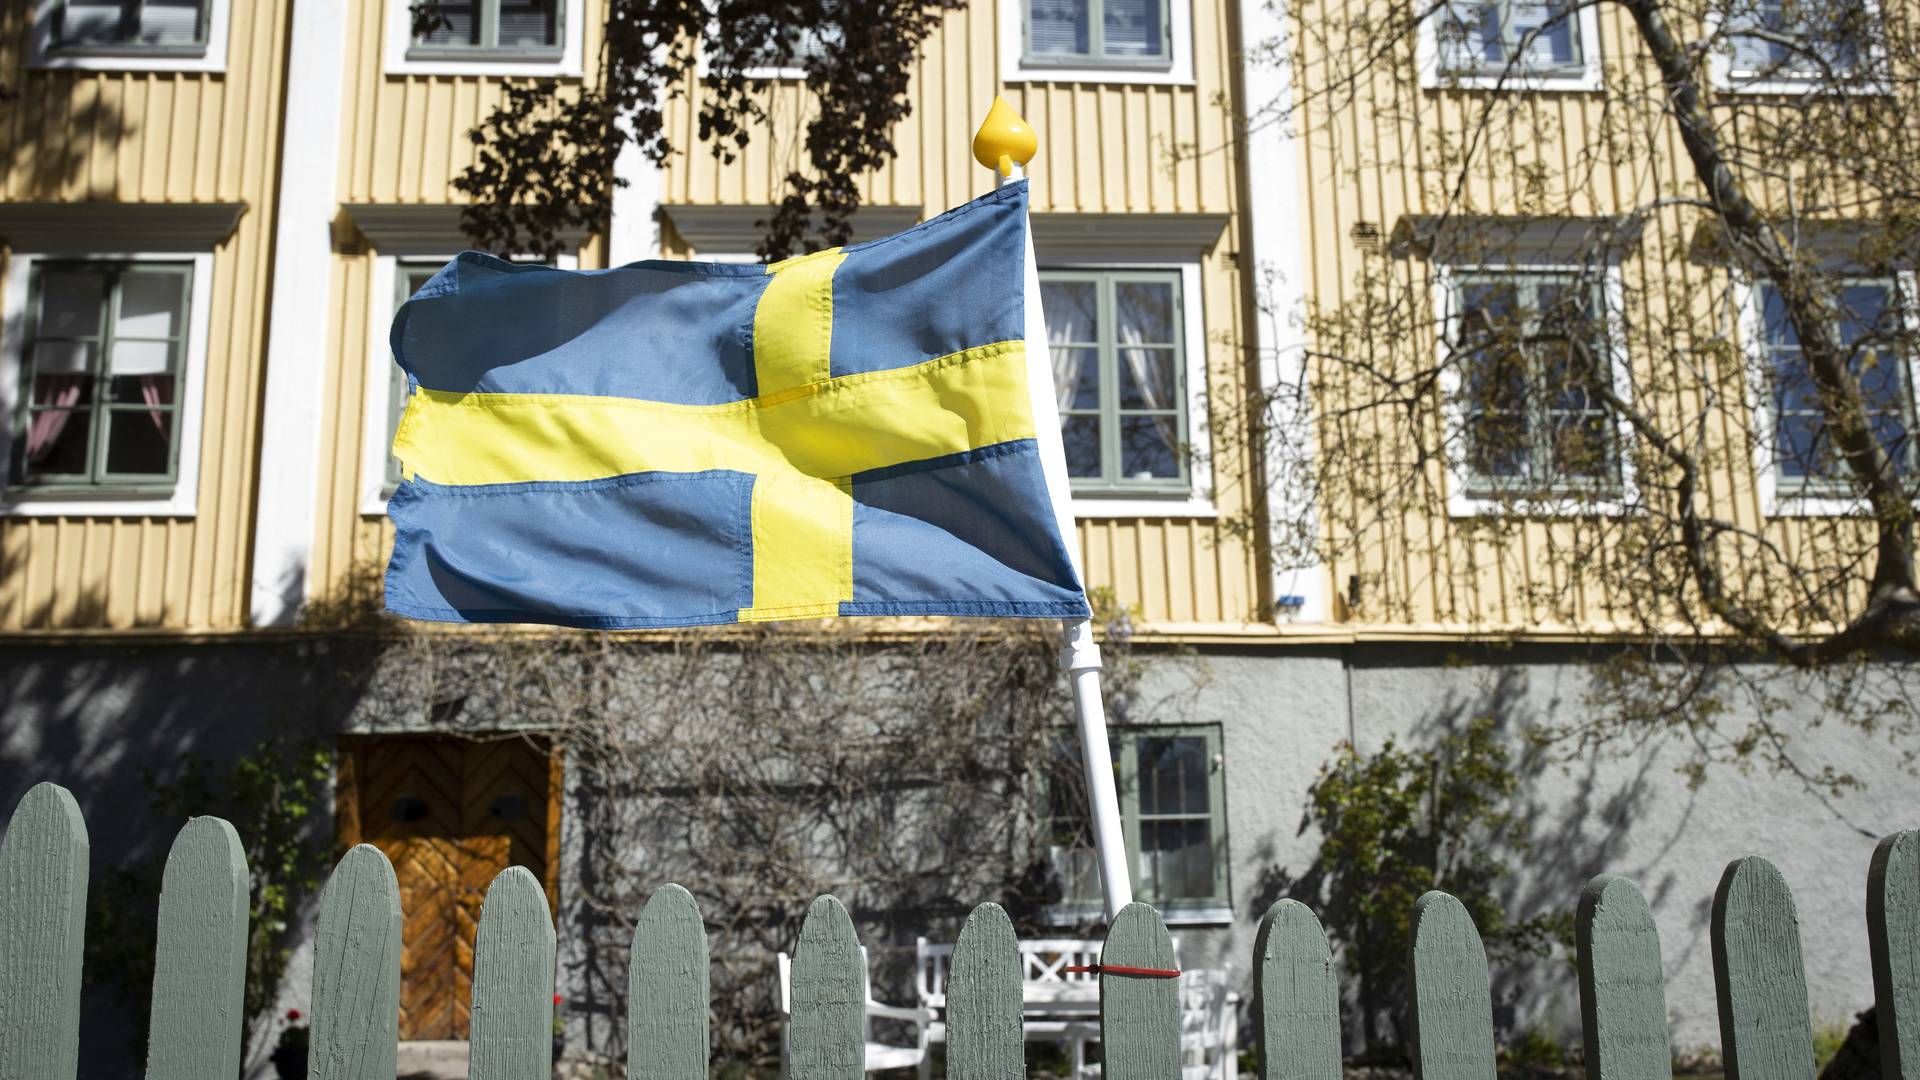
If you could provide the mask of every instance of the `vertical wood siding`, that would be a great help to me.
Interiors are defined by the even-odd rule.
[[[1667,196],[1698,193],[1676,127],[1667,121],[1652,135],[1624,130],[1617,102],[1611,114],[1602,93],[1438,90],[1414,86],[1412,47],[1360,77],[1349,96],[1324,94],[1353,60],[1312,35],[1300,73],[1306,107],[1297,122],[1305,176],[1298,219],[1308,251],[1308,294],[1323,313],[1364,299],[1369,274],[1404,304],[1428,304],[1430,266],[1356,243],[1354,227],[1366,223],[1387,234],[1403,216],[1452,213],[1517,214],[1542,206],[1549,215],[1612,216]],[[1591,540],[1576,520],[1534,520],[1504,528],[1450,516],[1439,502],[1379,519],[1338,507],[1333,515],[1367,522],[1360,535],[1344,535],[1329,572],[1341,591],[1357,576],[1362,603],[1339,614],[1344,621],[1386,628],[1603,632],[1628,622],[1630,579],[1605,572],[1606,552],[1596,561],[1568,557],[1575,544]],[[1638,385],[1670,386],[1688,381],[1672,360],[1739,333],[1713,299],[1727,284],[1726,271],[1687,258],[1696,218],[1676,206],[1653,214],[1621,264],[1627,355]],[[1713,405],[1697,383],[1648,404],[1670,431],[1688,417],[1710,416],[1701,493],[1714,515],[1756,531],[1787,553],[1860,530],[1860,521],[1765,520],[1749,451],[1746,411],[1726,404],[1751,397],[1735,370]],[[1601,8],[1597,47],[1613,93],[1657,101],[1658,82],[1623,11]],[[1457,202],[1442,141],[1457,143],[1474,127],[1490,99],[1501,104]],[[1369,0],[1314,0],[1296,11],[1299,28],[1343,24]],[[1438,350],[1430,326],[1405,354],[1426,365]],[[1437,462],[1427,466],[1430,490],[1443,493],[1447,482]],[[1332,393],[1327,404],[1352,407],[1356,400]],[[1373,487],[1388,481],[1379,473],[1362,482]],[[1581,560],[1597,572],[1572,573]],[[1541,177],[1540,188],[1527,189],[1529,175]]]
[[[18,89],[21,97],[0,113],[0,201],[243,202],[248,206],[235,231],[214,253],[197,512],[192,518],[0,517],[0,632],[60,629],[142,629],[213,630],[240,627],[245,621],[261,376],[286,34],[286,0],[234,3],[224,74],[26,71],[27,2],[8,0],[0,8],[0,82]]]

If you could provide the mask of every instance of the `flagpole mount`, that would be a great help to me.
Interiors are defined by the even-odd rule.
[[[1061,660],[1072,690],[1096,856],[1109,923],[1133,900],[1101,687],[1102,658],[1090,618],[1063,620],[1064,639]],[[1048,358],[1049,352],[1029,219],[1025,249],[1025,335],[1034,423],[1041,465],[1054,508],[1059,533],[1077,577],[1084,583],[1059,420],[1059,406]],[[1036,156],[1038,145],[1036,132],[1003,97],[997,97],[971,143],[974,157],[982,166],[995,171],[997,185],[1025,178],[1025,166]]]

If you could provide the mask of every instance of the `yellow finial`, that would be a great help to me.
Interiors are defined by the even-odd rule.
[[[975,135],[972,146],[975,158],[985,167],[996,169],[1004,176],[1011,176],[1015,166],[1025,166],[1037,153],[1037,137],[1033,129],[1002,97],[996,96],[992,107]]]

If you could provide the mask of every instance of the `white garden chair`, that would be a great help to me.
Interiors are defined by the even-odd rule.
[[[860,949],[865,1022],[864,1071],[869,1073],[885,1070],[915,1068],[922,1080],[930,1076],[929,1028],[933,1013],[924,1008],[911,1008],[880,1003],[872,997],[867,948],[863,945]],[[778,1005],[783,1018],[782,1041],[782,1076],[790,1075],[789,1040],[792,1013],[791,976],[791,956],[780,951],[777,955],[778,979]],[[876,1041],[873,1032],[874,1019],[898,1020],[913,1026],[914,1046],[904,1046]]]

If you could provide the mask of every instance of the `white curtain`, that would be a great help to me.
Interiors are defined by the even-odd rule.
[[[1057,404],[1063,410],[1071,407],[1075,390],[1079,384],[1085,358],[1092,350],[1063,346],[1064,342],[1086,342],[1095,340],[1096,331],[1091,318],[1093,312],[1076,303],[1058,303],[1048,310],[1045,318],[1055,381]]]

